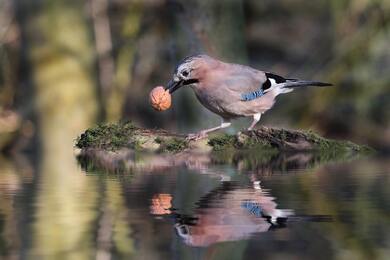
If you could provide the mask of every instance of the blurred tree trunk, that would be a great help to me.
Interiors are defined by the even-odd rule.
[[[12,107],[14,100],[14,87],[16,84],[16,77],[15,72],[18,65],[18,35],[18,30],[15,22],[14,21],[14,14],[11,2],[10,0],[5,0],[0,3],[0,112],[3,106],[8,108]]]
[[[15,103],[16,99],[16,86],[20,85],[20,80],[18,76],[18,72],[21,64],[20,61],[20,37],[19,28],[15,18],[14,8],[11,0],[5,0],[0,3],[0,152],[6,151],[9,152],[15,148],[16,140],[21,136],[23,136],[23,129],[25,126],[25,122],[22,117],[23,110],[16,111],[17,107]]]
[[[116,20],[116,24],[112,28],[112,39],[116,44],[113,50],[113,55],[115,62],[115,67],[114,76],[109,97],[107,97],[106,108],[106,121],[112,122],[120,120],[123,115],[123,107],[125,103],[127,89],[130,88],[130,84],[133,74],[132,67],[135,61],[136,40],[139,32],[141,16],[143,11],[143,6],[142,2],[136,1],[130,1],[122,5],[118,3],[116,7],[118,10],[113,11],[112,20]]]
[[[37,125],[39,129],[41,150],[39,182],[41,186],[37,195],[36,202],[35,222],[32,240],[37,251],[32,253],[39,256],[50,255],[58,256],[69,251],[69,258],[92,258],[93,251],[90,247],[93,237],[91,233],[92,225],[97,217],[93,210],[97,193],[92,191],[96,185],[93,179],[89,179],[81,173],[74,161],[73,146],[76,136],[84,129],[96,121],[97,108],[96,89],[92,76],[93,52],[93,45],[89,37],[83,10],[84,6],[82,2],[76,1],[25,1],[21,0],[16,2],[19,15],[25,21],[21,23],[28,60],[31,65],[34,94],[25,98],[27,102],[34,104],[38,120]],[[90,212],[84,205],[90,205]],[[74,212],[85,212],[79,215]]]
[[[114,252],[125,258],[133,257],[135,249],[134,240],[130,236],[132,233],[128,208],[126,206],[124,197],[122,191],[121,183],[115,179],[108,178],[103,180],[102,201],[100,205],[100,210],[101,214],[97,231],[96,259],[98,260],[113,259],[112,254]]]
[[[247,63],[247,57],[245,33],[245,19],[242,0],[230,0],[226,1],[210,0],[211,1],[193,0],[195,1],[190,1],[191,5],[187,5],[187,1],[180,1],[185,9],[186,16],[190,18],[190,23],[191,29],[196,35],[201,44],[200,49],[208,54],[218,58],[237,63]]]
[[[30,182],[32,178],[30,165],[27,166],[19,161],[13,162],[8,160],[0,155],[1,174],[0,175],[0,214],[1,218],[0,225],[0,259],[20,259],[23,246],[23,239],[19,233],[26,232],[24,224],[21,224],[23,216],[20,216],[20,212],[15,209],[15,205],[18,204],[18,199],[25,183]]]
[[[108,15],[108,10],[109,4],[107,0],[89,0],[89,6],[92,19],[96,55],[98,71],[97,70],[98,78],[98,84],[100,87],[100,93],[101,100],[103,104],[102,108],[103,112],[103,117],[105,118],[111,116],[111,108],[108,104],[108,100],[109,100],[112,92],[114,72],[114,61],[112,55],[112,45],[110,23]]]

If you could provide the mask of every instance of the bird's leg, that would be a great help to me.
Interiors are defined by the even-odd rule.
[[[247,130],[249,131],[253,130],[253,129],[258,122],[259,122],[261,117],[261,113],[258,113],[253,115],[253,120],[251,124]]]
[[[207,137],[208,133],[221,129],[229,127],[231,124],[232,123],[228,121],[222,120],[222,122],[220,126],[215,127],[208,129],[201,130],[200,132],[193,134],[188,134],[186,138],[188,140],[199,140]]]

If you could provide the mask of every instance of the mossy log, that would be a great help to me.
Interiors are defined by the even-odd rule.
[[[301,131],[262,127],[256,130],[239,132],[235,135],[221,134],[212,135],[211,137],[195,141],[186,140],[185,135],[170,133],[164,130],[156,129],[146,129],[137,127],[130,122],[110,124],[104,124],[98,125],[87,130],[77,138],[76,147],[83,149],[96,148],[109,151],[113,151],[125,148],[141,151],[165,153],[178,153],[191,150],[204,152],[219,151],[227,149],[239,150],[250,149],[260,149],[270,151],[316,151],[324,153],[367,153],[372,149],[362,145],[358,145],[348,141],[340,141],[323,138],[312,132],[305,132]]]
[[[93,161],[93,164],[111,171],[135,168],[139,168],[152,170],[156,168],[176,166],[184,163],[189,164],[193,163],[208,164],[218,162],[228,163],[237,162],[238,158],[265,164],[276,161],[290,162],[293,160],[295,165],[305,166],[319,162],[338,160],[347,160],[358,155],[370,153],[372,149],[366,146],[358,145],[348,141],[339,141],[326,139],[310,132],[262,127],[252,131],[245,131],[232,135],[218,133],[206,139],[195,141],[186,141],[185,136],[157,129],[145,129],[137,127],[131,123],[118,123],[116,124],[102,124],[89,129],[79,136],[75,145],[81,150],[79,159]]]

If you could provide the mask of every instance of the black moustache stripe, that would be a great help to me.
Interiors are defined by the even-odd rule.
[[[186,79],[183,83],[183,85],[189,85],[192,84],[197,83],[200,81],[197,79],[188,79],[187,81]]]

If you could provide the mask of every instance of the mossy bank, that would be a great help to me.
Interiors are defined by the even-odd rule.
[[[138,151],[143,151],[163,153],[177,153],[190,150],[194,150],[207,152],[229,150],[244,150],[253,149],[271,152],[286,151],[314,151],[333,156],[341,154],[365,154],[374,151],[366,146],[357,144],[347,141],[341,141],[326,139],[312,132],[308,132],[264,127],[251,131],[240,132],[235,135],[230,135],[218,133],[204,140],[194,141],[187,141],[184,136],[157,129],[146,129],[138,127],[130,122],[122,122],[112,124],[102,124],[89,128],[77,138],[76,146],[81,149],[95,148],[111,151],[126,148]]]

